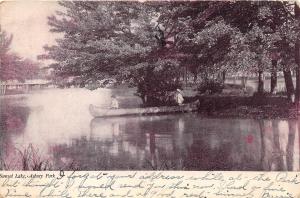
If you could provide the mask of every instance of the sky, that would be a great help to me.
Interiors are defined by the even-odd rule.
[[[47,16],[55,14],[55,11],[59,9],[59,5],[54,1],[30,1],[26,0],[20,1],[6,1],[2,2],[0,1],[0,22],[2,29],[11,34],[13,34],[13,40],[11,46],[11,52],[17,52],[21,57],[37,60],[37,56],[44,53],[43,47],[46,43],[50,45],[55,44],[55,39],[59,37],[59,35],[54,33],[49,32],[49,27],[47,23]]]

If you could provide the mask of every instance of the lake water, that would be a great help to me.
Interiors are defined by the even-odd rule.
[[[25,96],[9,97],[5,96],[0,99],[1,104],[0,115],[0,146],[1,168],[10,170],[33,169],[40,165],[44,168],[57,170],[61,169],[70,170],[187,170],[280,170],[299,171],[299,120],[265,120],[243,119],[208,119],[196,113],[166,115],[117,117],[111,118],[93,118],[88,111],[88,105],[93,104],[104,107],[109,105],[112,91],[107,89],[100,89],[92,91],[81,89],[50,89],[35,92]],[[121,106],[133,107],[140,105],[140,100],[132,96],[134,91],[130,90],[123,93],[119,90],[114,90],[113,92],[120,96]]]

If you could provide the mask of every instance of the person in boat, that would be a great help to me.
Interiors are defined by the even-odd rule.
[[[118,109],[119,107],[119,103],[115,95],[112,95],[111,98],[111,104],[110,108],[113,109]]]
[[[182,91],[179,89],[177,89],[175,95],[175,100],[176,104],[181,105],[183,105],[184,100]]]

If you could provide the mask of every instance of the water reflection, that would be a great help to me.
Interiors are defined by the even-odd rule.
[[[289,131],[288,136],[288,140],[286,148],[286,159],[287,169],[288,171],[292,171],[294,166],[294,148],[295,144],[296,126],[296,122],[294,121],[290,121],[289,123],[288,121]]]
[[[58,153],[56,150],[54,157],[58,166],[62,166],[66,162],[73,162],[78,169],[86,169],[90,170],[101,169],[139,169],[182,170],[271,170],[275,171],[280,170],[299,170],[299,164],[295,165],[296,158],[299,158],[299,150],[295,148],[295,145],[300,143],[295,142],[295,136],[297,132],[296,121],[281,121],[277,120],[269,121],[239,120],[200,119],[196,114],[188,115],[156,116],[134,117],[126,117],[97,119],[93,119],[90,124],[91,129],[89,136],[73,139],[71,144],[56,145],[56,149],[60,148]],[[280,137],[280,133],[288,133],[288,138]],[[286,145],[285,149],[282,145]]]
[[[16,166],[20,163],[18,152],[30,145],[36,148],[40,158],[51,161],[53,169],[112,170],[153,170],[271,170],[276,171],[280,170],[299,171],[299,126],[300,120],[265,120],[243,119],[210,119],[204,118],[197,114],[183,114],[152,116],[136,116],[93,119],[88,113],[87,108],[88,104],[106,103],[106,100],[98,101],[99,95],[93,96],[90,92],[80,91],[85,95],[92,95],[79,102],[73,98],[81,98],[75,94],[68,94],[64,93],[59,97],[59,93],[34,95],[27,99],[25,104],[19,105],[15,103],[5,104],[1,102],[0,117],[0,146],[1,168],[22,170],[22,166]],[[107,93],[105,98],[109,98],[111,93]],[[10,165],[5,168],[3,162]]]

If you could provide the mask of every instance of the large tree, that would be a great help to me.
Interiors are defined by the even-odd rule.
[[[296,69],[296,93],[295,100],[297,107],[300,103],[300,36],[298,33],[295,43],[295,58],[297,66]],[[295,1],[294,8],[295,19],[297,23],[298,26],[300,23],[300,7]]]
[[[258,90],[262,93],[263,87],[262,72],[266,71],[271,73],[271,92],[274,91],[277,81],[277,71],[283,71],[286,84],[288,98],[290,99],[294,91],[291,73],[291,71],[295,66],[295,60],[292,54],[294,48],[294,44],[297,33],[297,25],[295,22],[293,7],[290,2],[272,1],[274,2],[237,2],[233,8],[228,7],[222,14],[227,22],[236,27],[244,34],[243,41],[233,52],[237,52],[244,48],[249,52],[243,53],[237,53],[237,59],[231,57],[231,60],[246,60],[246,65],[247,63],[251,72],[255,71],[259,73],[259,83]],[[245,53],[246,54],[250,55],[250,51],[252,54],[252,61],[247,60]],[[241,56],[239,57],[240,54],[244,54]]]
[[[0,80],[3,81],[12,80],[16,80],[23,81],[27,79],[31,79],[35,77],[38,73],[39,68],[38,63],[33,61],[29,59],[23,59],[18,55],[17,54],[10,51],[10,47],[13,37],[13,36],[8,34],[3,30],[2,30],[0,25]]]
[[[234,72],[238,71],[244,73],[257,72],[259,75],[259,91],[263,92],[263,86],[262,75],[263,71],[269,71],[271,67],[270,52],[279,37],[269,30],[274,23],[270,23],[271,11],[268,7],[272,7],[272,3],[242,2],[194,2],[190,3],[182,2],[175,2],[165,9],[161,9],[161,14],[158,21],[161,25],[160,31],[162,31],[165,45],[171,42],[170,53],[174,55],[174,47],[181,56],[186,58],[183,62],[190,71],[196,76],[198,72],[205,74],[204,79],[209,75],[215,76],[216,73],[223,74],[227,71]],[[278,21],[276,18],[271,22]]]
[[[50,58],[56,61],[52,66],[58,76],[75,76],[84,83],[93,82],[107,78],[113,77],[120,81],[128,81],[138,87],[138,93],[144,101],[152,97],[153,94],[160,98],[166,96],[169,89],[165,84],[173,84],[173,90],[180,86],[174,75],[170,79],[162,78],[160,84],[156,84],[149,82],[150,78],[147,78],[149,72],[157,79],[164,72],[168,72],[170,67],[176,70],[177,65],[158,55],[164,46],[161,44],[162,36],[155,22],[158,16],[158,6],[154,3],[124,2],[59,2],[59,4],[65,8],[66,12],[59,12],[54,16],[50,16],[48,22],[51,27],[51,31],[56,32],[63,33],[63,38],[57,40],[57,45],[53,46],[45,46],[47,53],[39,58]]]
[[[62,77],[69,76],[77,76],[83,83],[100,80],[111,76],[121,81],[128,81],[137,86],[140,96],[145,100],[147,93],[154,92],[159,97],[164,97],[168,95],[159,93],[160,88],[167,92],[166,84],[174,89],[180,86],[180,77],[184,67],[193,73],[196,79],[200,72],[205,79],[229,72],[239,72],[245,74],[257,72],[259,82],[258,91],[263,93],[263,83],[262,74],[266,71],[272,74],[272,82],[271,91],[275,90],[277,71],[284,71],[287,88],[288,96],[291,97],[293,90],[290,72],[293,67],[292,59],[287,55],[293,48],[293,43],[295,28],[295,18],[290,10],[290,5],[286,2],[156,2],[76,2],[64,1],[59,3],[66,10],[49,17],[49,24],[53,32],[63,33],[63,38],[57,40],[57,44],[53,46],[45,46],[47,53],[40,58],[51,58],[56,61],[52,66],[56,74]],[[151,83],[151,74],[154,79],[164,76],[164,72],[172,71],[172,69],[178,71],[169,76],[165,83],[162,78],[162,84]]]
[[[142,59],[155,43],[155,40],[150,27],[152,18],[151,13],[147,13],[142,8],[140,4],[135,2],[68,2],[64,1],[58,3],[65,8],[66,12],[60,12],[55,16],[49,16],[49,23],[52,32],[59,32],[64,34],[63,38],[57,40],[57,45],[53,46],[46,46],[45,48],[48,53],[40,58],[49,58],[57,61],[51,66],[57,71],[59,75],[80,76],[84,81],[102,79],[106,76],[110,76],[117,75],[121,68],[139,63]]]

